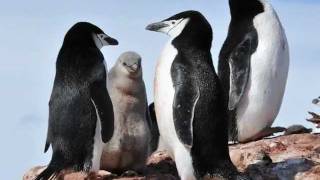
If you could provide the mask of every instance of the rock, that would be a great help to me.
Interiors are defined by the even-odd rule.
[[[319,180],[320,169],[320,165],[316,165],[318,166],[315,166],[310,170],[306,172],[301,172],[297,174],[295,179],[298,180]]]
[[[38,166],[34,167],[31,169],[23,176],[23,180],[32,180],[46,168],[46,166]]]
[[[230,153],[233,163],[238,167],[239,171],[243,172],[254,180],[320,180],[320,135],[312,134],[293,134],[295,135],[282,136],[271,139],[265,139],[245,144],[230,145]],[[110,179],[127,180],[142,180],[146,179],[151,180],[179,180],[175,165],[175,164],[165,151],[157,152],[151,155],[148,160],[145,176],[135,177],[113,177],[110,172],[100,171],[97,173],[88,173],[90,174],[65,172],[60,177],[60,179],[69,180],[73,179],[82,180]],[[44,169],[43,165],[38,167],[33,168],[24,175],[23,180],[31,180]]]
[[[317,128],[320,128],[320,115],[317,114],[312,112],[308,112],[311,116],[312,114],[312,118],[307,119],[307,121],[308,121],[315,124]]]
[[[268,165],[266,166],[255,164],[249,165],[247,169],[246,168],[246,172],[252,179],[257,180],[261,179],[262,180],[266,179],[275,180],[291,180],[295,179],[295,175],[300,172],[308,171],[310,169],[314,166],[314,163],[308,160],[304,159],[290,159],[285,161]]]
[[[299,134],[307,133],[311,133],[312,131],[312,129],[311,128],[307,128],[301,125],[291,125],[293,126],[289,126],[285,132],[284,135]]]
[[[320,156],[318,151],[320,147],[320,136],[313,134],[294,134],[296,135],[282,136],[271,139],[265,139],[258,141],[245,144],[238,144],[230,146],[230,155],[233,162],[238,168],[241,171],[248,174],[253,180],[266,179],[287,180],[298,179],[305,176],[311,178],[320,179],[320,173],[314,168],[320,165]],[[268,164],[261,163],[261,154],[263,153],[267,154],[273,162]]]

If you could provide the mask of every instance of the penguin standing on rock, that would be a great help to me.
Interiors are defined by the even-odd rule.
[[[271,134],[272,130],[277,131],[278,128],[270,128],[274,121],[279,111],[282,101],[286,84],[289,66],[289,48],[284,30],[276,13],[270,4],[264,0],[229,0],[231,15],[231,22],[229,28],[228,36],[224,43],[219,56],[219,61],[218,72],[228,101],[229,115],[229,131],[230,140],[245,142],[263,138],[267,134]]]
[[[204,179],[209,177],[220,176],[229,179],[236,179],[238,173],[235,167],[230,160],[228,148],[228,138],[226,108],[218,77],[215,72],[210,51],[212,40],[212,30],[209,23],[202,14],[196,11],[185,11],[160,22],[151,24],[146,27],[147,30],[168,34],[171,38],[165,47],[158,61],[156,69],[154,89],[154,102],[158,125],[161,138],[171,156],[175,161],[179,175],[182,180]]]
[[[109,142],[105,144],[101,160],[102,169],[117,173],[123,173],[123,175],[130,175],[127,173],[134,171],[141,173],[144,171],[147,158],[150,152],[150,143],[151,139],[150,122],[147,100],[145,85],[142,77],[141,56],[134,52],[124,52],[119,58],[114,66],[108,74],[108,89],[113,105],[115,119],[114,132],[113,136]]]
[[[64,169],[70,169],[76,171],[96,171],[100,169],[100,161],[103,143],[108,142],[113,134],[114,120],[112,103],[107,91],[106,78],[106,71],[103,54],[100,52],[100,48],[107,45],[117,45],[118,41],[106,35],[101,29],[94,25],[86,22],[79,22],[72,27],[66,34],[56,62],[56,74],[53,88],[49,104],[49,118],[47,138],[45,146],[45,153],[51,144],[53,153],[50,163],[47,167],[35,180],[46,179],[57,176],[60,171]]]

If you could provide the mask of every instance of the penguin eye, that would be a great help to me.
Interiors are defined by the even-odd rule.
[[[172,21],[173,26],[176,22],[174,21]]]

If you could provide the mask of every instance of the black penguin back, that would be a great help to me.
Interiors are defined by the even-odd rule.
[[[237,47],[241,43],[242,43],[247,35],[251,33],[255,39],[256,43],[252,49],[256,49],[258,45],[258,36],[257,31],[254,26],[253,20],[256,16],[264,11],[264,7],[262,3],[258,0],[245,0],[241,1],[237,0],[229,0],[230,11],[231,15],[231,21],[229,25],[228,35],[220,51],[219,57],[218,70],[218,74],[223,88],[226,104],[229,100],[230,80],[230,74],[229,59],[232,53]],[[228,111],[229,131],[229,136],[230,140],[237,140],[237,136],[238,132],[237,130],[236,113],[236,109]]]

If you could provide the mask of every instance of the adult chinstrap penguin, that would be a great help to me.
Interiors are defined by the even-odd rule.
[[[169,35],[171,38],[165,47],[157,63],[154,86],[154,101],[157,120],[161,138],[171,156],[175,161],[179,175],[182,180],[200,179],[217,174],[229,179],[235,178],[237,171],[229,157],[226,107],[219,81],[214,69],[210,51],[212,40],[212,30],[210,25],[203,15],[196,11],[186,11],[159,22],[148,25],[146,29],[152,31],[161,32]]]
[[[220,52],[218,72],[227,98],[229,111],[229,134],[230,140],[245,142],[259,139],[270,133],[270,128],[274,121],[279,111],[282,101],[286,84],[289,66],[289,48],[284,30],[276,13],[270,4],[264,0],[246,0],[242,1],[236,0],[229,0],[231,15],[231,20],[228,35]],[[277,128],[271,130],[277,131]]]
[[[148,155],[150,154],[151,139],[150,122],[145,85],[142,76],[141,56],[136,53],[131,51],[121,54],[116,63],[108,73],[108,89],[114,108],[115,124],[115,128],[113,136],[109,142],[105,144],[101,160],[102,169],[103,169],[119,174],[128,172],[133,170],[139,173],[143,173]]]
[[[86,22],[79,22],[72,27],[66,34],[56,62],[56,73],[52,92],[49,104],[49,117],[47,137],[44,151],[46,152],[51,144],[52,150],[52,157],[48,167],[34,180],[46,179],[57,176],[60,171],[64,169],[70,169],[76,171],[88,171],[92,170],[96,171],[100,169],[100,160],[103,142],[109,141],[113,133],[113,124],[114,120],[112,103],[107,91],[106,78],[106,72],[103,54],[99,51],[102,46],[119,44],[116,40],[106,35],[101,29],[94,25]]]

